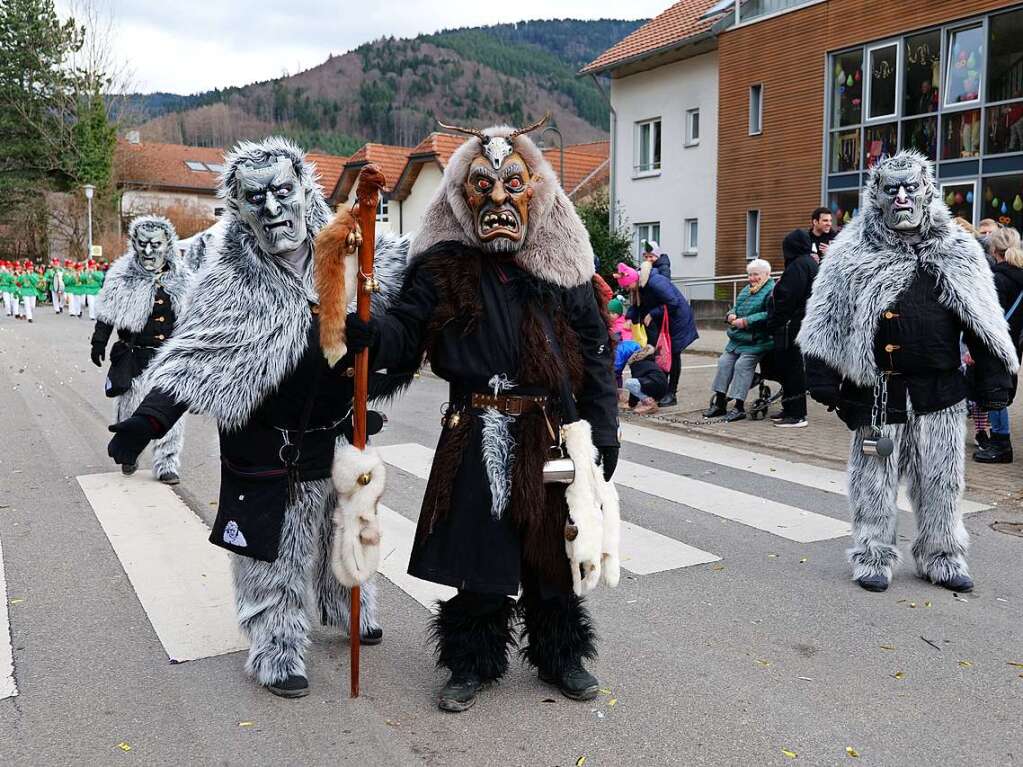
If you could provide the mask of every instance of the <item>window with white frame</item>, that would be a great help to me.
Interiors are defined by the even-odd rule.
[[[389,219],[389,200],[385,195],[381,194],[379,198],[377,214],[376,218],[377,222],[387,223]]]
[[[658,173],[661,168],[661,120],[659,118],[636,123],[635,158],[635,171],[637,175],[652,174]]]
[[[746,257],[747,261],[751,261],[760,257],[760,210],[747,210],[746,235]]]
[[[649,242],[660,242],[660,222],[653,222],[651,223],[641,223],[634,226],[636,252],[637,260],[641,262],[643,254],[645,250],[645,244]]]
[[[758,135],[762,133],[763,103],[763,85],[758,83],[750,86],[749,93],[749,135]]]
[[[700,136],[700,112],[699,108],[687,110],[685,118],[685,146],[694,146],[699,144]]]
[[[699,235],[698,224],[698,219],[693,219],[685,219],[683,228],[684,242],[683,255],[697,255]]]

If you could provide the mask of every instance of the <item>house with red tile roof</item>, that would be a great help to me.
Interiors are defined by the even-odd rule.
[[[656,241],[661,250],[670,254],[674,279],[712,276],[715,272],[718,78],[717,34],[730,20],[734,3],[717,0],[680,0],[596,58],[580,74],[609,76],[612,109],[609,193],[618,219],[633,233],[637,258],[645,241]],[[711,298],[711,286],[689,292],[692,298]]]
[[[332,189],[328,193],[328,202],[334,207],[353,204],[357,179],[362,168],[369,164],[375,164],[385,176],[385,184],[381,194],[377,217],[378,231],[401,233],[402,207],[400,200],[392,200],[395,187],[401,176],[413,148],[375,143],[367,143],[348,159]]]

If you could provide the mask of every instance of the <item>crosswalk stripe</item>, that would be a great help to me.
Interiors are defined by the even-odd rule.
[[[621,425],[623,438],[627,442],[772,478],[786,481],[840,495],[847,495],[847,480],[845,472],[820,467],[806,463],[794,462],[748,450],[627,423]],[[961,506],[963,513],[972,513],[989,509],[988,505],[964,499]],[[910,511],[911,507],[906,490],[900,489],[898,504],[901,509]]]
[[[623,567],[633,573],[643,575],[718,561],[720,557],[634,524],[622,521],[620,552]],[[386,462],[422,479],[429,477],[434,451],[420,444],[409,443],[377,447]]]
[[[169,658],[178,662],[219,655],[245,649],[247,645],[238,628],[234,613],[229,560],[226,552],[206,543],[210,530],[169,487],[144,477],[126,477],[119,473],[83,475],[77,478],[116,554]]]
[[[456,589],[415,578],[407,573],[407,569],[415,536],[416,524],[399,513],[381,504],[378,508],[378,517],[381,530],[381,554],[379,572],[418,602],[432,611],[437,600],[446,600],[456,593]]]
[[[0,544],[0,700],[18,695],[18,690],[14,676],[13,653],[9,620],[9,606],[4,567],[2,544]]]

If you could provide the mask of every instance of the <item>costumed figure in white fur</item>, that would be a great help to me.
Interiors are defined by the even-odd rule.
[[[119,337],[110,350],[111,369],[105,383],[107,396],[114,397],[114,422],[119,423],[129,417],[142,401],[144,391],[142,375],[159,349],[171,338],[186,307],[188,294],[194,275],[178,255],[176,231],[170,221],[160,216],[145,215],[133,219],[128,228],[129,251],[119,258],[107,272],[96,309],[97,319],[91,341],[91,359],[95,365],[102,367],[110,337],[115,329]],[[162,482],[175,485],[179,482],[180,454],[184,442],[185,420],[181,420],[155,442],[153,452],[153,475]],[[130,475],[136,471],[137,463],[133,460],[122,463],[123,474]]]
[[[348,631],[350,592],[335,579],[330,562],[332,515],[336,500],[330,476],[338,439],[351,430],[352,379],[345,375],[351,360],[329,366],[321,349],[314,239],[332,217],[314,172],[302,151],[286,139],[270,138],[255,143],[241,142],[227,157],[220,192],[226,208],[223,236],[205,260],[174,338],[161,349],[145,374],[146,397],[132,416],[114,426],[108,453],[119,463],[131,463],[147,442],[169,431],[186,410],[215,418],[219,430],[222,467],[220,501],[210,541],[231,551],[238,621],[251,644],[246,669],[275,695],[297,698],[309,693],[304,655],[309,643],[311,611],[326,625]],[[380,642],[373,581],[362,588],[361,637],[366,645]],[[377,244],[377,264],[382,276],[403,269],[408,244],[394,238]],[[346,251],[354,251],[358,238],[356,220],[346,211],[335,224]]]
[[[848,551],[856,582],[867,591],[887,590],[900,555],[896,536],[898,483],[905,478],[918,527],[912,550],[918,576],[951,590],[965,592],[974,587],[966,562],[968,535],[962,521],[960,503],[964,486],[965,400],[968,396],[986,410],[999,409],[1011,402],[1017,359],[983,252],[975,239],[952,222],[950,213],[938,194],[930,162],[916,152],[901,152],[872,169],[860,214],[835,239],[816,279],[798,340],[806,360],[810,396],[834,409],[853,432],[848,473],[850,503],[853,514],[853,547]],[[968,382],[961,370],[960,337],[974,360],[972,381]]]
[[[618,458],[617,398],[609,334],[593,289],[594,259],[587,233],[548,163],[525,133],[543,122],[522,131],[500,126],[483,131],[456,129],[473,136],[454,153],[413,241],[409,265],[397,304],[366,323],[349,314],[346,340],[352,349],[370,348],[370,369],[408,375],[428,360],[433,373],[450,383],[449,403],[426,490],[409,568],[410,575],[459,589],[456,596],[440,604],[432,625],[439,666],[451,673],[437,700],[441,710],[462,711],[473,705],[482,686],[500,679],[507,671],[516,614],[522,618],[522,656],[567,697],[585,701],[597,695],[598,681],[582,664],[596,655],[595,631],[581,595],[602,579],[613,586],[618,580],[618,497],[610,480]],[[545,463],[565,451],[575,467],[572,484],[545,483]]]

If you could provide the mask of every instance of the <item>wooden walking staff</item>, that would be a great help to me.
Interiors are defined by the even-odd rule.
[[[357,285],[357,314],[361,320],[368,322],[371,315],[371,294],[377,290],[373,277],[376,216],[380,191],[386,182],[383,173],[371,163],[363,168],[358,178],[356,194],[356,214],[362,237],[358,260],[359,270]],[[369,363],[369,350],[365,349],[356,355],[354,373],[353,430],[353,446],[361,450],[366,448]],[[361,608],[361,588],[357,585],[351,588],[350,661],[350,697],[357,698],[360,693]],[[369,476],[359,479],[361,484],[369,484]]]

